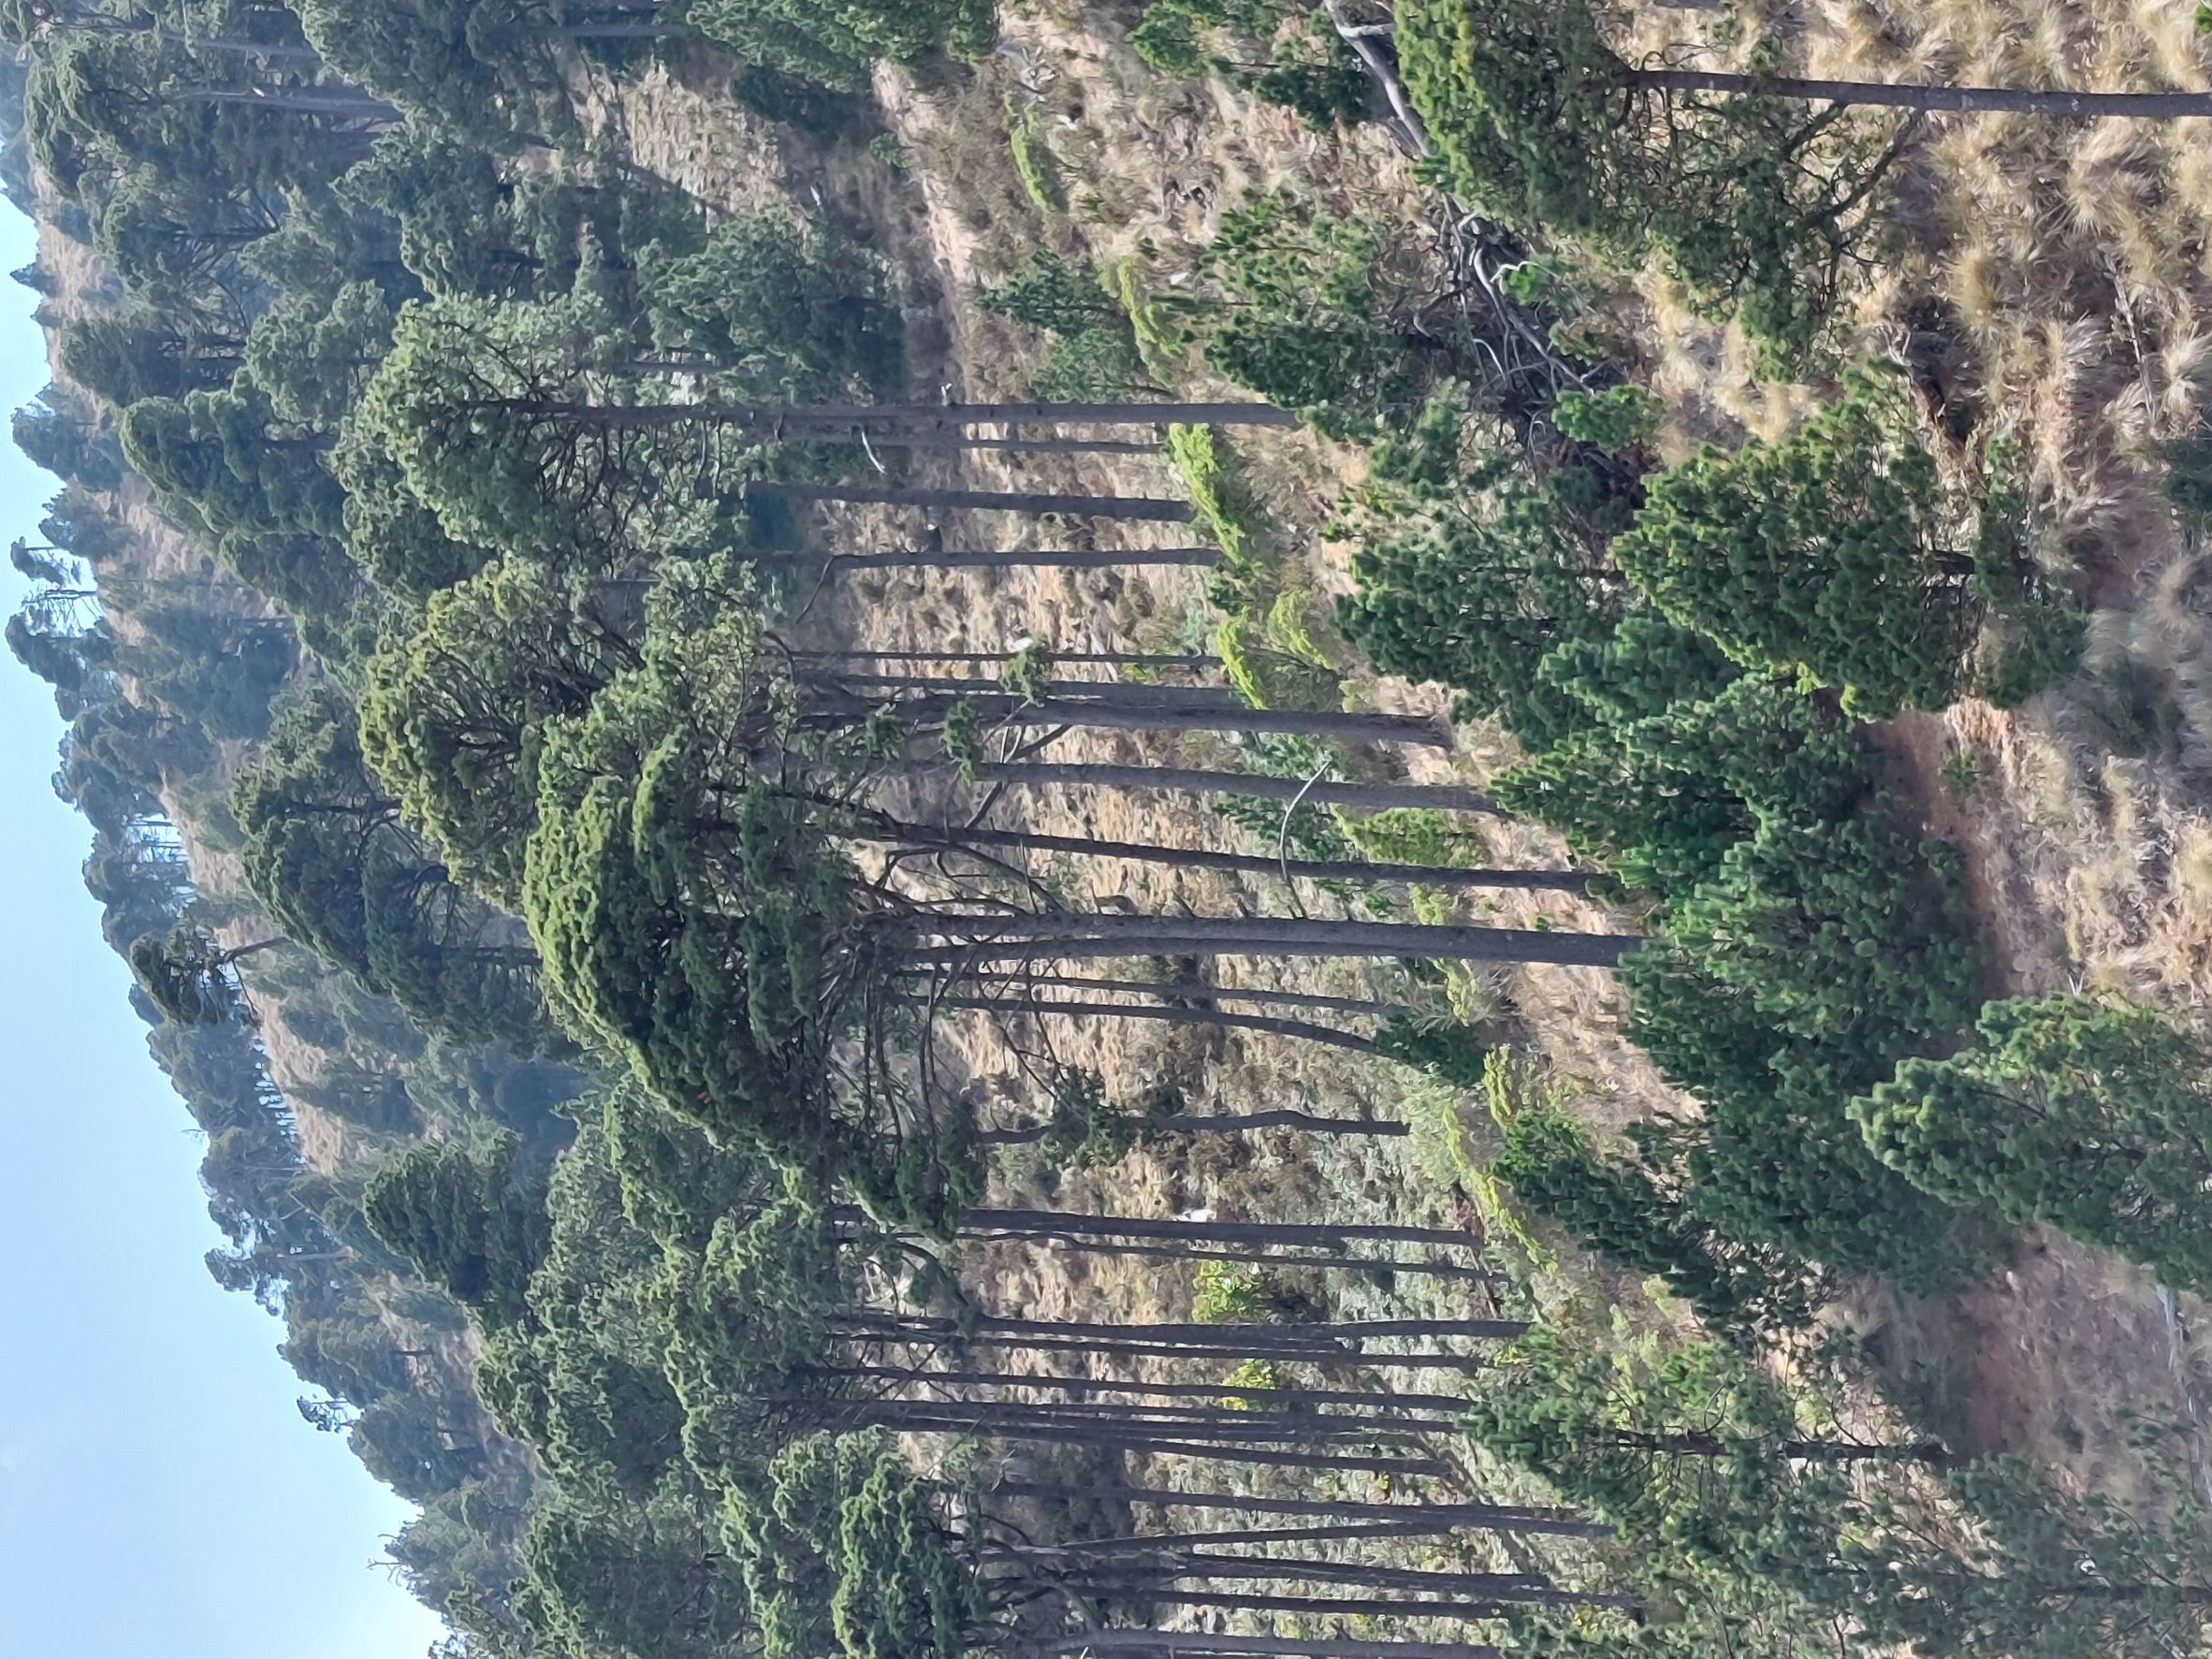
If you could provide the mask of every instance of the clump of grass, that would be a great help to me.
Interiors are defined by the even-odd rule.
[[[1010,96],[1007,106],[1009,146],[1014,167],[1025,195],[1041,214],[1050,217],[1066,211],[1066,196],[1057,165],[1044,136],[1044,111],[1036,104]]]

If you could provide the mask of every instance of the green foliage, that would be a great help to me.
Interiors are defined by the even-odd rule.
[[[1957,856],[1855,819],[1832,826],[1769,823],[1724,855],[1718,875],[1676,907],[1664,935],[1630,955],[1620,970],[1636,1001],[1629,1034],[1676,1084],[1701,1097],[1707,1110],[1700,1132],[1654,1148],[1692,1182],[1691,1205],[1739,1239],[1765,1241],[1839,1270],[1886,1272],[1915,1289],[1957,1281],[1982,1268],[1986,1257],[1942,1210],[1874,1160],[1844,1117],[1844,1103],[1916,1048],[1938,1045],[1970,1021],[1980,958],[1958,910]]]
[[[1492,1044],[1490,1034],[1481,1028],[1459,1022],[1401,1016],[1386,1021],[1374,1036],[1379,1052],[1458,1087],[1471,1089],[1480,1087]]]
[[[1623,570],[1672,620],[1708,634],[1745,666],[1790,665],[1843,692],[1845,706],[1871,718],[1886,718],[1904,706],[1941,708],[1956,694],[1975,620],[1970,591],[1971,560],[1946,546],[1948,510],[1932,458],[1914,435],[1899,387],[1885,380],[1861,375],[1847,396],[1781,444],[1748,443],[1732,456],[1707,450],[1652,480],[1633,531],[1616,540],[1612,552]]]
[[[1201,255],[1195,296],[1177,304],[1210,366],[1283,407],[1300,410],[1324,430],[1342,435],[1373,424],[1381,414],[1418,403],[1436,379],[1437,368],[1413,347],[1428,304],[1429,282],[1417,251],[1403,232],[1388,225],[1331,214],[1301,191],[1251,192],[1223,217],[1218,232]]]
[[[1128,311],[1098,270],[1074,264],[1049,249],[1034,248],[1024,265],[1004,283],[982,289],[977,301],[987,311],[1050,336],[1050,342],[1028,384],[1032,396],[1046,401],[1115,401],[1162,393],[1147,366]]]
[[[1515,1113],[1506,1125],[1504,1145],[1491,1171],[1529,1208],[1560,1225],[1584,1245],[1631,1273],[1660,1277],[1716,1333],[1739,1338],[1805,1324],[1812,1316],[1819,1285],[1813,1276],[1779,1251],[1739,1245],[1633,1161],[1599,1154],[1570,1118],[1539,1105]]]
[[[893,387],[902,368],[901,329],[880,259],[783,210],[734,217],[718,227],[700,251],[651,267],[643,281],[643,298],[660,344],[702,353],[749,395],[806,401],[836,401],[855,388]]]
[[[1217,72],[1265,101],[1288,109],[1317,132],[1362,120],[1367,112],[1372,90],[1365,72],[1327,26],[1317,22],[1284,33],[1283,23],[1300,18],[1297,9],[1274,0],[1152,0],[1128,36],[1130,46],[1150,65],[1165,74],[1188,78]],[[1245,55],[1255,45],[1267,52],[1258,61]]]
[[[1199,1264],[1191,1316],[1198,1323],[1227,1325],[1288,1323],[1315,1317],[1310,1299],[1264,1268],[1253,1264],[1209,1260]]]
[[[751,63],[765,64],[799,79],[840,90],[859,86],[876,59],[909,62],[940,51],[978,59],[990,49],[997,17],[990,0],[924,0],[905,4],[881,0],[692,0],[685,10],[689,25]]]
[[[1458,192],[1522,232],[1576,238],[1600,255],[1633,269],[1654,249],[1708,304],[1734,311],[1780,363],[1802,358],[1818,342],[1846,281],[1872,255],[1875,238],[1864,204],[1895,158],[1880,147],[1879,128],[1840,109],[1756,95],[1663,92],[1643,80],[1608,43],[1612,8],[1602,0],[1416,0],[1397,15],[1399,65],[1449,180]],[[1762,44],[1750,72],[1770,72],[1778,54]]]
[[[1057,163],[1051,151],[1045,134],[1045,117],[1041,105],[1011,96],[1006,107],[1010,152],[1021,187],[1038,211],[1048,218],[1065,210],[1066,200]]]
[[[1993,1002],[1981,1011],[1976,1043],[1948,1060],[1911,1059],[1850,1108],[1871,1148],[1886,1164],[1947,1203],[1988,1205],[2015,1222],[2042,1223],[2144,1264],[2180,1288],[2212,1286],[2212,1156],[2205,1149],[2212,1118],[2212,1057],[2202,1041],[2147,1010],[2070,997]]]
[[[1595,392],[1574,391],[1562,394],[1552,408],[1552,419],[1563,436],[1608,451],[1623,452],[1642,448],[1656,435],[1664,409],[1654,396],[1638,386],[1622,385]]]
[[[418,1272],[475,1312],[490,1327],[514,1323],[527,1317],[526,1288],[549,1243],[544,1172],[521,1166],[519,1142],[505,1136],[476,1155],[444,1142],[423,1145],[375,1175],[364,1193],[364,1210],[383,1242],[414,1262]]]
[[[1360,542],[1351,564],[1358,589],[1338,602],[1337,626],[1381,671],[1417,681],[1438,681],[1458,690],[1463,718],[1499,713],[1525,744],[1541,748],[1586,719],[1573,700],[1545,683],[1536,671],[1548,653],[1573,641],[1602,641],[1609,635],[1623,605],[1619,580],[1606,561],[1606,530],[1618,513],[1596,474],[1572,465],[1532,482],[1514,454],[1489,445],[1471,421],[1463,391],[1448,386],[1433,395],[1408,429],[1374,445],[1369,484],[1351,502],[1345,532]]]

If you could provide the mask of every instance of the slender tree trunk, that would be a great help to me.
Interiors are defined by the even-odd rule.
[[[1545,1579],[1530,1575],[1447,1572],[1389,1567],[1358,1563],[1248,1555],[1219,1555],[1178,1551],[1161,1577],[1177,1579],[1201,1579],[1341,1583],[1372,1590],[1464,1595],[1493,1601],[1549,1606],[1594,1606],[1629,1608],[1637,1605],[1635,1597],[1569,1591]]]
[[[987,1011],[998,1014],[1120,1019],[1259,1033],[1343,1049],[1368,1056],[1380,1053],[1372,1040],[1305,1022],[1207,1010],[1113,1003],[959,996],[901,998],[912,1006]],[[1186,1120],[1211,1128],[1241,1129],[1264,1127],[1259,1119],[1270,1115],[1300,1120],[1271,1127],[1324,1128],[1334,1133],[1404,1133],[1403,1125],[1390,1129],[1361,1123],[1356,1128],[1344,1127],[1345,1121],[1285,1113]],[[987,1134],[980,1138],[988,1144],[994,1138]]]
[[[1454,1417],[1466,1411],[1468,1401],[1454,1395],[1322,1389],[1239,1387],[1226,1384],[1137,1382],[1005,1372],[932,1371],[889,1366],[862,1365],[838,1369],[830,1375],[954,1387],[1019,1388],[1083,1395],[1119,1394],[1149,1399],[1215,1401],[1232,1398],[1250,1399],[1287,1410],[1314,1405],[1391,1406]]]
[[[916,451],[977,451],[1036,454],[1159,455],[1162,447],[1156,442],[1080,438],[979,437],[957,431],[936,431],[879,433],[858,428],[844,435],[831,429],[809,429],[784,436],[784,443],[839,444],[865,444],[868,448]]]
[[[1272,1223],[1134,1217],[1022,1209],[971,1210],[961,1220],[962,1229],[982,1227],[1051,1235],[1087,1234],[1110,1237],[1168,1238],[1261,1244],[1318,1244],[1340,1249],[1349,1241],[1421,1244],[1473,1249],[1480,1243],[1465,1231],[1396,1224]]]
[[[962,652],[915,649],[911,650],[801,650],[791,653],[796,661],[812,662],[937,662],[964,665],[1005,665],[1014,661],[1015,652]],[[1045,646],[1040,650],[1054,664],[1088,664],[1202,671],[1220,667],[1220,658],[1199,654],[1090,652],[1067,652]]]
[[[757,479],[742,486],[741,495],[807,502],[823,502],[918,507],[934,511],[1001,511],[1027,515],[1054,515],[1145,522],[1189,522],[1194,515],[1188,502],[1160,498],[1078,495],[851,484],[822,484]]]
[[[1589,1538],[1609,1537],[1613,1528],[1564,1511],[1506,1506],[1411,1504],[1322,1498],[1289,1498],[1230,1492],[1184,1492],[1171,1489],[1084,1487],[1029,1482],[997,1481],[986,1490],[992,1495],[1064,1500],[1079,1497],[1157,1508],[1234,1512],[1291,1517],[1356,1517],[1390,1521],[1418,1521],[1453,1530]]]
[[[1355,881],[1424,886],[1448,890],[1499,889],[1582,893],[1593,878],[1576,872],[1418,866],[1347,860],[1303,860],[1147,845],[1005,829],[935,827],[886,822],[881,838],[912,840],[929,848],[940,842],[1005,848],[1298,880]]]
[[[1195,980],[1116,980],[1065,976],[1010,974],[973,975],[973,983],[1000,983],[1026,987],[1093,990],[1181,1000],[1241,1002],[1349,1013],[1386,1020],[1411,1015],[1418,1011],[1403,1003],[1258,988],[1224,986]]]
[[[771,438],[787,429],[829,428],[878,429],[955,430],[976,425],[1197,425],[1288,428],[1299,424],[1297,415],[1261,403],[1064,403],[749,405],[713,402],[628,405],[589,404],[549,398],[479,399],[470,406],[487,411],[567,419],[606,429],[660,428],[691,422],[762,429]]]
[[[1512,1609],[1514,1603],[1500,1601],[1459,1602],[1419,1601],[1406,1598],[1305,1597],[1208,1592],[1172,1592],[1145,1589],[1142,1598],[1156,1606],[1279,1613],[1300,1618],[1364,1617],[1400,1621],[1419,1618],[1476,1623],[1500,1618]],[[1201,1637],[1202,1643],[1215,1638]]]
[[[1504,929],[1469,925],[1307,920],[1294,917],[1207,918],[1055,911],[1006,917],[900,916],[882,932],[914,937],[917,956],[933,955],[975,965],[996,960],[1074,958],[1084,946],[1098,955],[1252,954],[1277,957],[1317,956],[1439,959],[1609,967],[1642,941],[1634,937],[1535,929]]]
[[[970,1334],[1062,1336],[1110,1341],[1127,1339],[1179,1343],[1200,1349],[1230,1348],[1247,1355],[1263,1349],[1309,1351],[1344,1356],[1352,1353],[1341,1344],[1375,1338],[1458,1336],[1485,1341],[1511,1341],[1529,1330],[1523,1321],[1472,1319],[1346,1320],[1302,1325],[1174,1322],[1118,1323],[1068,1320],[1038,1320],[1008,1316],[979,1316],[966,1331],[955,1321],[924,1316],[890,1314],[875,1310],[853,1310],[837,1318],[845,1328],[913,1333],[924,1337],[957,1340]]]
[[[939,724],[957,703],[968,704],[980,717],[1010,729],[1056,726],[1159,732],[1212,732],[1292,735],[1347,742],[1398,743],[1448,749],[1453,740],[1432,720],[1419,716],[1256,708],[1238,704],[1210,708],[1146,706],[1144,699],[1131,699],[1132,706],[1118,706],[1111,700],[1049,698],[1032,703],[1015,694],[988,692],[961,698],[927,697],[893,705],[925,725]]]
[[[1137,1120],[1138,1127],[1148,1131],[1193,1133],[1233,1133],[1262,1129],[1288,1129],[1328,1135],[1348,1135],[1399,1138],[1410,1133],[1405,1124],[1393,1120],[1375,1120],[1315,1114],[1286,1109],[1250,1113],[1178,1114]],[[1030,1145],[1047,1137],[1053,1126],[1050,1120],[1016,1128],[980,1131],[976,1139],[984,1145]],[[1150,1010],[1137,1012],[1157,1014],[1198,1011]],[[1102,1005],[1114,1014],[1126,1011],[1123,1005]],[[1375,1053],[1372,1044],[1362,1043],[1360,1052]],[[1062,1005],[1041,1005],[1056,1012]],[[1014,1005],[1014,1011],[1027,1011],[1022,1005]]]
[[[2074,119],[2137,118],[2164,120],[2212,115],[2212,93],[2102,93],[2049,89],[2023,89],[1896,84],[1739,75],[1707,71],[1629,68],[1623,77],[1632,86],[1669,92],[1705,92],[1909,109],[1921,111],[2004,112]]]
[[[1144,793],[1239,796],[1313,806],[1338,806],[1373,810],[1420,808],[1496,815],[1496,806],[1478,792],[1460,786],[1311,780],[1239,772],[1153,766],[983,762],[966,769],[976,780],[1022,787],[1094,787]],[[961,770],[954,763],[939,759],[879,762],[877,769],[890,775],[932,776]]]
[[[1441,1535],[1457,1528],[1424,1521],[1392,1522],[1367,1521],[1302,1528],[1265,1528],[1137,1535],[1113,1538],[1079,1540],[1061,1545],[1016,1546],[986,1545],[986,1553],[1000,1551],[1015,1556],[1034,1559],[1106,1557],[1214,1546],[1386,1539]]]
[[[749,562],[761,566],[825,567],[833,571],[877,569],[1045,569],[1093,570],[1152,566],[1210,566],[1219,562],[1219,549],[1208,546],[1151,548],[1116,548],[1080,550],[960,550],[897,549],[853,553],[769,552],[745,555]]]
[[[1055,1659],[1059,1655],[1126,1653],[1189,1655],[1194,1659],[1499,1659],[1499,1651],[1493,1646],[1430,1641],[1370,1641],[1328,1637],[1302,1638],[1280,1635],[1261,1636],[1146,1629],[1108,1629],[1092,1631],[1035,1646],[1030,1652],[1037,1659]]]

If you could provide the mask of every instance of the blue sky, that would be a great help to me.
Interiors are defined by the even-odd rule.
[[[219,1241],[196,1177],[199,1148],[187,1115],[151,1060],[127,1001],[128,970],[105,946],[80,875],[90,830],[50,789],[61,725],[47,687],[0,657],[0,859],[10,948],[0,953],[0,1050],[8,1055],[0,1111],[0,1653],[196,1659],[419,1659],[440,1628],[375,1563],[408,1509],[361,1469],[339,1438],[312,1432],[293,1407],[305,1388],[274,1352],[283,1330],[248,1299],[219,1290],[199,1260]],[[0,279],[0,413],[31,400],[48,378],[32,292]],[[0,440],[0,545],[32,531],[57,486]],[[30,224],[0,203],[0,271],[23,266],[34,255]]]

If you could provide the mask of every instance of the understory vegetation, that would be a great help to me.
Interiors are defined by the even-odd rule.
[[[0,7],[0,177],[42,230],[33,267],[57,378],[14,431],[62,487],[12,560],[30,593],[6,632],[67,724],[55,786],[93,828],[86,872],[159,1059],[204,1135],[216,1276],[280,1317],[305,1417],[418,1507],[391,1557],[452,1631],[446,1659],[939,1659],[1124,1652],[1318,1659],[2162,1655],[2212,1651],[2192,1483],[2109,1492],[1902,1387],[1870,1306],[1935,1320],[2054,1237],[2212,1294],[2212,1041],[2188,1007],[2023,973],[1957,801],[1989,786],[1937,733],[2101,725],[2141,776],[2174,757],[2180,722],[2117,716],[2111,595],[2137,574],[2101,536],[2202,534],[2202,432],[2128,440],[2173,510],[2083,512],[2053,481],[2046,435],[1975,368],[1927,248],[1933,109],[1807,90],[1788,32],[1726,7],[1638,15],[1531,0],[1159,1],[1074,24],[964,0],[582,0],[516,9],[76,0]],[[1098,135],[1149,97],[1235,163],[1132,222],[1129,154]],[[2190,1431],[2101,1400],[2144,1470],[2183,1469]],[[1671,328],[1733,398],[1686,393]]]

